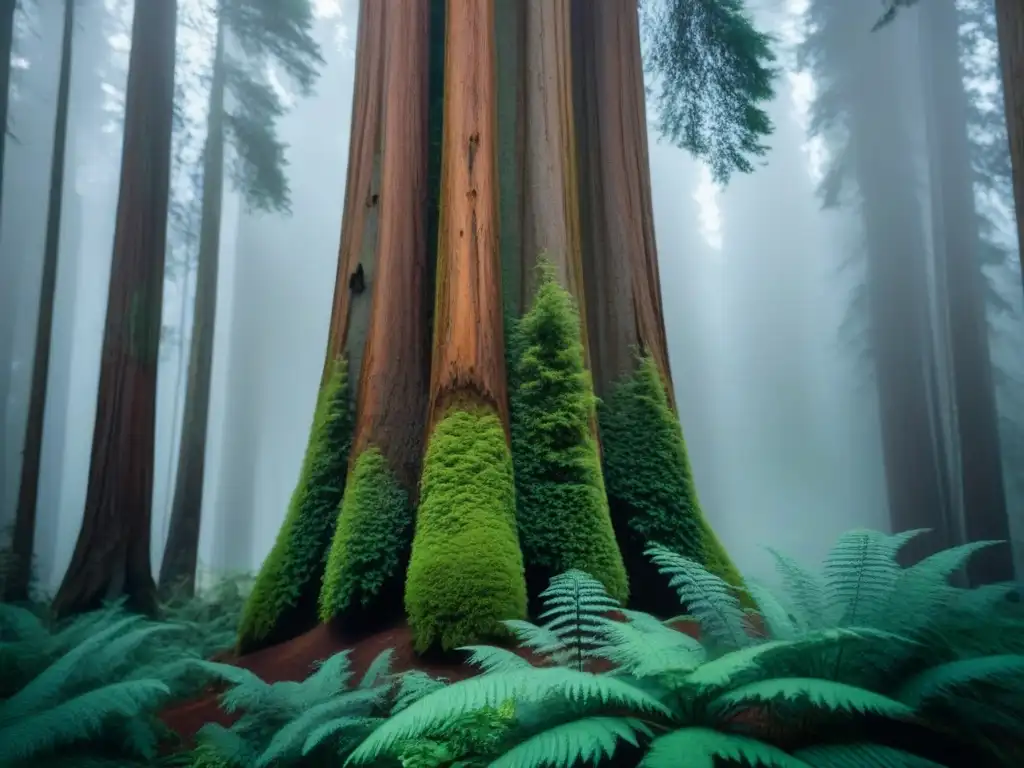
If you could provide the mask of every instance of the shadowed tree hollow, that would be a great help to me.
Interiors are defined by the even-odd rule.
[[[649,35],[664,133],[708,160],[720,180],[749,169],[771,127],[760,105],[773,95],[768,39],[753,30],[740,2],[646,2],[642,18],[634,0],[408,0],[397,14],[383,3],[361,0],[350,148],[338,270],[321,391],[303,471],[285,523],[257,581],[239,636],[239,648],[249,650],[278,642],[327,620],[355,630],[405,613],[418,650],[447,649],[503,635],[502,620],[526,617],[546,576],[573,568],[589,568],[614,593],[640,605],[674,612],[649,590],[642,545],[658,542],[703,562],[738,586],[741,581],[701,513],[675,405],[666,343],[651,201],[641,30]]]

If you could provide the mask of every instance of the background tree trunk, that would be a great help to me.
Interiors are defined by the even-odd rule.
[[[149,613],[156,612],[156,590],[151,571],[150,546],[157,364],[159,347],[169,190],[177,0],[150,0],[138,4],[134,14],[126,100],[122,171],[90,471],[83,522],[68,571],[52,605],[57,616],[64,616],[98,607],[103,600],[126,596],[130,608]]]
[[[1016,0],[995,0],[995,10],[997,18],[998,37],[1006,118],[1013,169],[1013,185],[1017,216],[1018,248],[1022,274],[1024,271],[1024,5]]]
[[[495,408],[508,432],[508,413],[500,266],[498,252],[497,186],[496,61],[493,0],[448,0],[445,57],[445,89],[437,279],[428,435],[453,401],[463,398]]]
[[[15,557],[15,573],[7,582],[6,601],[27,600],[32,571],[45,411],[46,405],[58,259],[60,252],[61,215],[64,192],[65,164],[68,135],[68,118],[73,45],[75,0],[65,0],[64,27],[62,36],[60,68],[50,181],[47,221],[31,387],[17,507],[11,548]]]
[[[204,150],[203,193],[197,271],[186,390],[178,461],[168,534],[160,569],[159,588],[165,596],[180,588],[186,596],[194,594],[202,511],[214,339],[214,322],[216,317],[220,238],[224,175],[225,25],[223,9],[219,13],[209,106],[208,133]]]
[[[932,133],[929,144],[935,256],[945,275],[943,284],[948,311],[953,384],[964,512],[964,530],[969,541],[992,540],[1010,541],[986,312],[983,299],[983,279],[979,251],[980,237],[972,183],[973,176],[967,130],[967,102],[960,59],[958,14],[955,5],[931,2],[919,8],[925,50],[926,120]],[[999,582],[1013,579],[1012,551],[1007,544],[972,558],[968,570],[973,582]]]
[[[425,408],[429,367],[429,332],[426,313],[427,263],[426,225],[427,203],[427,132],[430,14],[430,0],[407,0],[402,12],[389,19],[384,39],[385,52],[383,119],[383,155],[381,175],[379,217],[370,320],[358,390],[356,423],[350,467],[368,446],[378,447],[403,488],[415,497],[423,449]]]

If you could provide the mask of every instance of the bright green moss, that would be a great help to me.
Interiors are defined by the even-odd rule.
[[[641,360],[637,371],[617,385],[606,402],[598,408],[604,456],[605,478],[612,517],[626,561],[635,607],[660,614],[677,605],[675,595],[642,552],[648,545],[659,544],[697,561],[733,585],[742,586],[742,580],[704,518],[699,503],[680,424],[670,407],[660,374],[654,361],[649,357]]]
[[[339,618],[362,622],[382,619],[393,614],[396,604],[400,609],[402,580],[412,538],[413,520],[407,493],[398,483],[385,458],[377,448],[371,446],[359,455],[349,476],[328,559],[319,604],[321,622]]]
[[[429,438],[420,485],[420,499],[405,592],[406,611],[417,651],[422,652],[434,646],[446,650],[503,636],[502,620],[526,617],[526,590],[515,520],[515,496],[512,461],[500,419],[490,408],[462,410],[454,407],[438,423]]]
[[[551,269],[545,266],[533,305],[511,331],[511,426],[519,536],[524,558],[529,597],[534,598],[547,587],[551,578],[571,569],[582,569],[603,583],[610,595],[625,603],[628,596],[626,572],[611,521],[597,446],[589,421],[597,402],[585,367],[579,315],[570,294],[555,282]]]
[[[349,394],[346,363],[340,359],[332,368],[327,381],[319,394],[312,427],[299,481],[291,499],[286,517],[274,545],[255,581],[252,592],[244,608],[238,638],[239,651],[246,652],[294,637],[315,625],[317,618],[317,595],[343,492],[353,425]]]

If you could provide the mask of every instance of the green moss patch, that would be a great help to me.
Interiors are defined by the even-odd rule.
[[[404,569],[408,561],[413,529],[413,518],[407,493],[398,483],[385,458],[376,447],[370,446],[358,456],[349,476],[328,559],[319,604],[320,619],[324,622],[337,619],[363,625],[376,623],[400,611]]]
[[[670,407],[657,365],[651,358],[645,356],[634,374],[617,385],[606,402],[599,406],[599,418],[604,454],[605,482],[614,525],[625,557],[632,590],[634,607],[654,613],[673,611],[679,604],[675,595],[642,552],[648,545],[658,544],[695,560],[733,585],[742,587],[742,579],[704,518],[699,503],[681,427]]]
[[[317,596],[343,493],[353,426],[346,363],[340,359],[332,367],[327,381],[319,394],[313,422],[299,481],[291,498],[287,514],[273,547],[255,581],[252,592],[244,608],[238,638],[238,649],[247,652],[295,637],[317,623]]]
[[[510,341],[511,377],[510,399],[512,444],[517,496],[517,519],[529,594],[532,599],[547,587],[551,578],[571,569],[583,570],[602,582],[610,595],[624,603],[629,598],[626,571],[611,522],[597,443],[592,433],[590,419],[597,402],[585,367],[579,314],[570,294],[555,281],[551,267],[545,265],[532,307],[513,328]]]
[[[429,438],[420,485],[420,499],[405,592],[405,607],[417,652],[439,647],[444,651],[504,635],[500,621],[526,617],[526,591],[515,519],[515,496],[512,461],[501,422],[491,408],[466,409],[453,408],[438,422]]]

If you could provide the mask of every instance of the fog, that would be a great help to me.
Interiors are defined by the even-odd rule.
[[[770,112],[777,129],[756,171],[719,188],[699,161],[660,140],[650,114],[651,176],[667,332],[679,410],[704,511],[743,571],[761,575],[770,567],[769,546],[807,560],[820,558],[841,532],[853,527],[889,528],[889,515],[877,390],[864,347],[858,290],[865,278],[865,232],[859,207],[848,203],[826,210],[817,189],[833,146],[811,133],[809,105],[817,93],[813,75],[798,68],[796,53],[806,1],[753,3],[761,27],[778,35],[781,73]],[[256,570],[274,542],[299,473],[323,362],[340,233],[354,70],[356,0],[319,0],[317,34],[326,62],[312,97],[297,98],[279,126],[287,151],[291,215],[252,212],[228,182],[224,202],[200,563],[205,572]],[[75,35],[68,174],[59,264],[36,546],[37,574],[45,589],[56,589],[71,556],[82,515],[90,457],[119,171],[121,115],[132,2],[109,0],[104,4],[82,4]],[[10,378],[0,379],[0,525],[10,524],[14,514],[27,409],[44,236],[63,4],[47,0],[20,14],[0,227],[0,364],[10,360]],[[182,125],[175,135],[174,193],[159,375],[152,547],[154,570],[159,569],[173,488],[193,301],[196,228],[194,178],[205,121],[204,73],[209,66],[212,30],[183,25],[179,34]],[[1021,295],[1005,192],[986,198],[995,239],[1008,256],[988,271],[1008,307],[993,314],[992,344],[998,365],[1005,466],[1017,466],[1015,419],[1024,416]],[[1008,471],[1007,486],[1015,538],[1024,538],[1020,477]],[[876,80],[880,106],[906,95],[907,77]],[[210,0],[181,0],[185,17],[202,19]],[[926,217],[897,226],[923,227]]]

